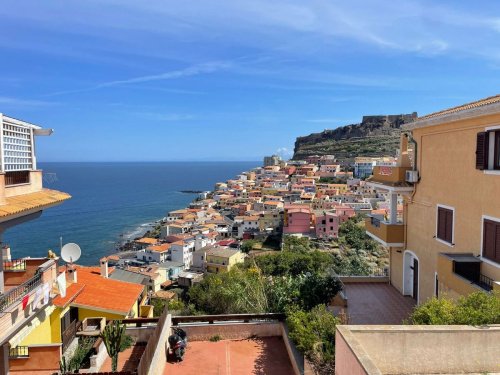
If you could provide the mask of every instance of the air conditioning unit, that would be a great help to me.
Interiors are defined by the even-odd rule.
[[[406,182],[414,183],[418,182],[419,178],[418,171],[416,170],[407,170],[406,173],[406,179],[405,177]]]

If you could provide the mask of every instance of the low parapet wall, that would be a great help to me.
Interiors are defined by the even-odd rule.
[[[245,339],[253,337],[263,337],[282,336],[281,323],[279,322],[237,323],[221,322],[223,323],[207,324],[206,323],[196,324],[192,323],[188,325],[182,325],[181,327],[187,334],[190,341],[208,341],[215,336],[219,336],[222,339]]]
[[[500,325],[494,325],[481,327],[463,326],[375,326],[354,325],[352,326],[338,326],[336,333],[336,375],[342,375],[347,374],[351,375],[366,374],[372,375],[387,374],[474,373],[495,373],[499,372],[500,344]]]

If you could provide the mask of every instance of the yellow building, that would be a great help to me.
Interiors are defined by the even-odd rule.
[[[212,273],[216,273],[229,271],[235,264],[240,263],[244,261],[245,254],[238,250],[228,248],[220,247],[216,247],[209,249],[206,253],[206,266],[207,272]]]
[[[144,304],[147,298],[144,285],[110,279],[109,275],[114,271],[108,268],[106,258],[102,258],[100,267],[87,267],[73,266],[73,268],[60,267],[60,272],[64,271],[67,281],[67,285],[65,297],[59,295],[54,298],[51,306],[38,326],[27,335],[20,343],[21,347],[61,345],[61,355],[80,334],[92,334],[85,331],[85,321],[91,319],[99,322],[100,329],[104,328],[106,321],[144,316],[145,317],[152,317],[152,307]],[[93,335],[99,335],[99,328]]]
[[[374,168],[374,174],[369,183],[376,189],[389,191],[391,210],[389,221],[379,217],[366,218],[366,233],[390,249],[391,283],[405,295],[413,296],[420,304],[431,297],[446,295],[454,297],[476,291],[490,291],[500,287],[500,95],[417,118],[415,122],[404,126],[401,141],[401,154],[396,167],[381,166]],[[402,222],[397,221],[396,208],[398,193],[404,196],[404,217]]]

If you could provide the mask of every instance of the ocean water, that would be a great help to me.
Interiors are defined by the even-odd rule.
[[[149,227],[151,223],[164,217],[169,211],[185,207],[195,198],[197,194],[184,194],[180,190],[212,190],[215,182],[224,181],[258,165],[258,162],[125,162],[121,163],[39,163],[39,167],[44,171],[44,187],[63,191],[72,195],[73,198],[58,206],[45,210],[41,217],[7,230],[3,236],[3,242],[11,245],[12,257],[19,258],[25,256],[46,256],[48,249],[52,249],[59,255],[59,240],[62,235],[63,243],[74,242],[80,245],[83,252],[78,264],[97,264],[99,258],[113,252],[121,241],[142,235]]]

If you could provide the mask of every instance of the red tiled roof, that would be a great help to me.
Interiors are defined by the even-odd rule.
[[[65,298],[56,297],[55,303],[62,304],[67,303],[67,300],[73,296],[74,298],[70,303],[91,309],[103,310],[125,315],[131,311],[143,291],[144,286],[111,279],[100,276],[100,267],[89,267],[77,266],[77,283],[71,285],[67,290],[67,294]],[[76,291],[79,287],[83,288],[77,293]]]
[[[65,307],[75,299],[81,292],[84,288],[86,286],[82,284],[78,284],[72,283],[74,284],[69,285],[66,290],[66,296],[63,298],[59,295],[56,296],[53,301],[54,305],[58,307]]]

